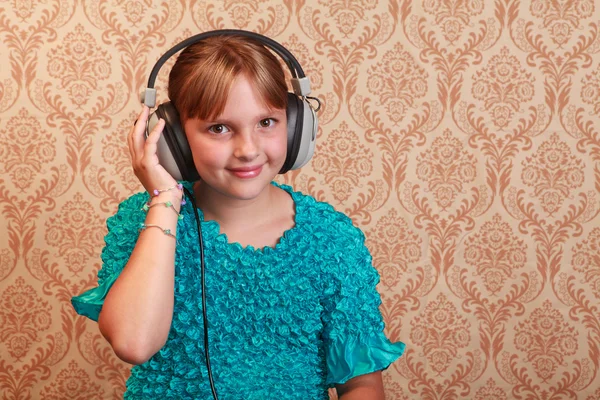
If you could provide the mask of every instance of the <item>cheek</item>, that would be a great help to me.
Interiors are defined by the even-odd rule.
[[[276,160],[282,163],[284,162],[287,154],[287,132],[288,131],[284,130],[267,142],[265,149],[271,159]]]
[[[200,140],[193,140],[189,142],[192,153],[194,162],[198,170],[220,166],[226,158],[223,147],[215,146]]]

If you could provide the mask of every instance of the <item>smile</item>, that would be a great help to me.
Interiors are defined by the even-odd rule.
[[[227,170],[232,173],[235,176],[242,179],[246,179],[253,178],[257,176],[261,173],[263,165],[255,165],[257,166],[252,166],[236,168],[231,168]]]

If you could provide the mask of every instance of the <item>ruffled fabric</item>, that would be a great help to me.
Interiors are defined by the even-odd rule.
[[[354,377],[386,369],[399,357],[404,353],[405,348],[405,344],[401,342],[391,343],[383,333],[378,333],[363,339],[356,337],[335,340],[327,345],[326,354],[328,369],[327,384],[331,386],[335,384],[342,384]]]
[[[101,253],[102,267],[98,273],[98,286],[72,298],[71,302],[76,312],[97,322],[106,295],[120,274],[133,250],[139,234],[138,228],[145,219],[145,213],[140,209],[149,199],[149,195],[145,193],[137,193],[119,204],[117,213],[107,219],[108,232],[104,239],[105,245]]]
[[[78,314],[86,316],[94,321],[98,321],[100,311],[101,311],[106,295],[116,280],[117,276],[115,276],[110,279],[103,281],[99,286],[71,299],[71,302],[75,310]]]
[[[403,352],[404,344],[391,345],[383,334],[383,322],[378,307],[381,301],[375,289],[379,278],[364,244],[364,237],[348,218],[328,205],[281,185],[292,197],[296,206],[295,226],[287,231],[276,246],[259,249],[230,242],[216,221],[206,221],[200,212],[205,251],[210,354],[214,380],[220,399],[328,399],[327,388],[356,376],[385,368]],[[133,367],[127,383],[126,399],[211,399],[204,356],[198,238],[193,208],[189,205],[182,208],[183,219],[179,221],[175,266],[174,314],[167,344],[145,364]],[[148,197],[140,193],[122,203],[117,214],[108,220],[109,231],[102,255],[103,266],[99,274],[99,286],[73,299],[73,304],[77,312],[96,320],[106,294],[127,262],[138,236],[137,227],[146,215],[140,209]]]

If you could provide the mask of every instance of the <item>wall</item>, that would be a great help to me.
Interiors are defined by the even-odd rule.
[[[115,212],[118,202],[141,188],[130,170],[125,137],[140,107],[137,98],[155,61],[166,49],[192,34],[219,28],[243,28],[272,36],[294,52],[312,79],[314,92],[324,101],[316,156],[305,169],[280,177],[280,181],[335,205],[365,231],[381,280],[382,308],[390,338],[406,342],[408,352],[383,375],[388,399],[600,399],[600,207],[600,1],[445,0],[219,0],[86,0],[0,1],[0,7],[0,398],[9,399],[119,399],[129,368],[117,359],[98,332],[96,324],[74,314],[68,299],[94,285],[107,217]],[[165,99],[165,77],[173,59],[159,75],[159,99]]]

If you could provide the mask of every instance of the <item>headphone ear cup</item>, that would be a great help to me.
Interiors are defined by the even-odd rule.
[[[169,129],[165,123],[165,127],[157,142],[157,155],[160,165],[164,167],[167,172],[177,180],[181,180],[183,178],[177,162],[175,161],[175,157],[168,144],[165,138]],[[158,123],[159,120],[158,109],[149,116],[146,136],[146,138]]]
[[[157,144],[157,154],[160,164],[177,180],[195,181],[200,179],[193,161],[192,153],[184,131],[181,125],[179,114],[171,102],[160,104],[149,120],[148,132],[158,123],[158,119],[161,118],[165,120],[165,126],[163,132]]]
[[[302,129],[303,110],[300,99],[293,93],[288,92],[287,95],[288,99],[286,112],[287,118],[287,152],[286,159],[279,173],[282,174],[290,170],[294,164],[296,160],[299,148],[301,131]]]
[[[306,100],[301,100],[301,106],[303,109],[303,117],[300,128],[298,151],[294,163],[291,168],[293,170],[301,168],[309,162],[314,153],[316,142],[316,138],[318,131],[318,121],[316,113],[311,104]]]
[[[287,130],[288,134],[287,153],[286,160],[280,172],[282,174],[290,170],[294,170],[300,168],[306,164],[313,157],[316,141],[316,136],[318,128],[318,121],[314,110],[308,101],[302,99],[293,93],[288,93],[287,120]]]

